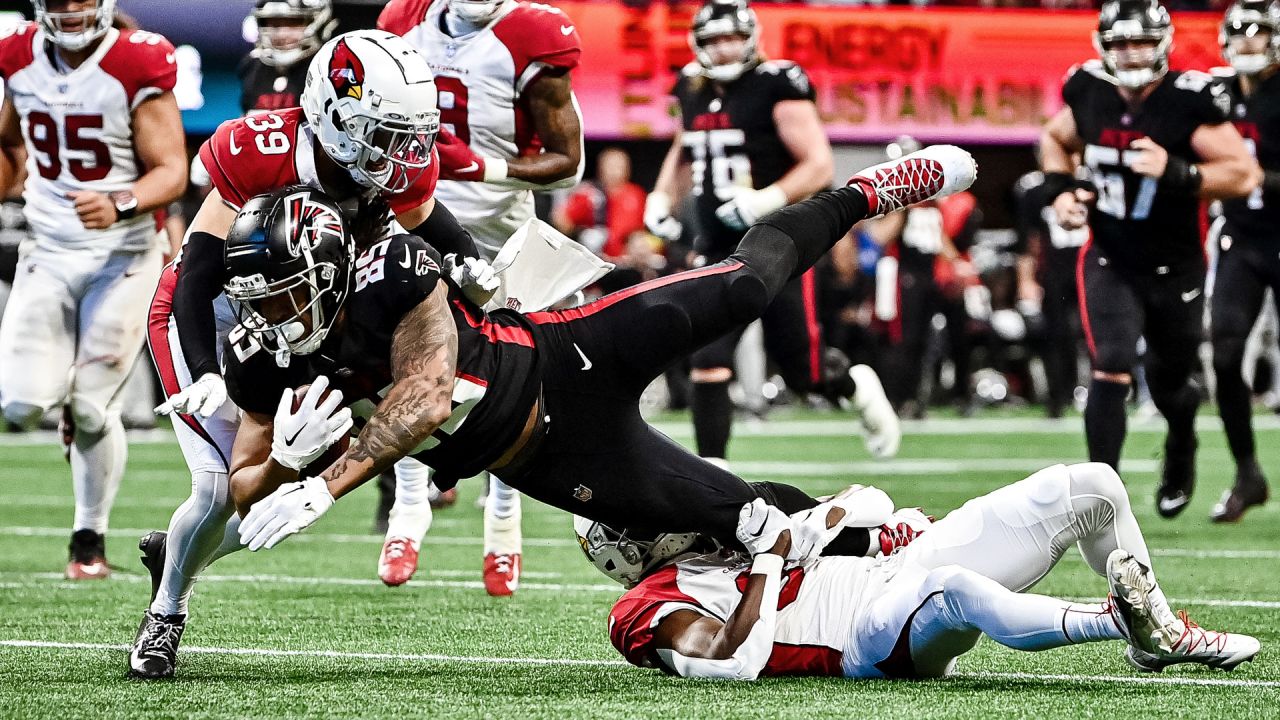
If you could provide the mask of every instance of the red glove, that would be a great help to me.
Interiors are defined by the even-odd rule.
[[[440,161],[440,179],[479,182],[484,180],[485,170],[485,161],[466,144],[441,126],[436,139],[436,148]]]

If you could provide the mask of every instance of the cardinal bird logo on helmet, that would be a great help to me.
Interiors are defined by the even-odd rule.
[[[351,49],[345,40],[340,40],[334,48],[330,62],[328,75],[338,97],[351,97],[359,100],[362,95],[362,86],[364,78],[364,70],[362,62]]]

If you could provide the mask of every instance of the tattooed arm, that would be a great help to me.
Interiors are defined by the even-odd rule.
[[[391,362],[394,383],[348,450],[321,474],[335,500],[388,468],[423,443],[450,415],[457,355],[457,330],[448,308],[445,285],[441,282],[427,299],[402,319],[393,336]]]

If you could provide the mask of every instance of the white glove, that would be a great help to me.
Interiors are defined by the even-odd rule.
[[[197,414],[206,418],[214,414],[227,399],[227,391],[224,379],[218,373],[206,373],[194,382],[173,395],[153,410],[157,413],[167,415],[172,413],[183,414]]]
[[[271,494],[254,504],[240,525],[239,534],[240,541],[252,551],[272,548],[288,536],[298,533],[315,523],[335,502],[324,481],[316,476],[300,481],[283,484]]]
[[[465,257],[460,264],[455,253],[444,256],[445,268],[451,280],[473,304],[483,307],[490,300],[500,287],[500,279],[488,261],[477,257]]]
[[[893,510],[892,500],[880,489],[856,484],[811,509],[792,514],[792,548],[786,559],[800,562],[817,557],[844,528],[851,527],[874,528],[890,520]],[[844,511],[844,516],[831,528],[827,528],[827,516],[832,508],[839,508]]]
[[[764,216],[785,206],[787,200],[785,192],[775,184],[759,190],[744,188],[737,189],[733,199],[717,208],[716,215],[727,228],[739,231],[744,231]]]
[[[643,218],[645,227],[653,234],[666,241],[674,241],[679,239],[682,233],[682,223],[671,215],[672,199],[664,192],[652,192],[647,196]]]
[[[777,542],[780,534],[784,531],[790,530],[792,526],[791,519],[780,509],[767,503],[760,497],[752,502],[745,504],[740,511],[739,519],[736,531],[736,537],[752,556],[770,552]]]
[[[353,423],[350,408],[340,408],[343,397],[341,391],[335,390],[321,403],[320,399],[329,382],[326,376],[319,376],[310,386],[297,411],[291,410],[295,392],[289,388],[283,392],[274,420],[271,456],[280,465],[299,472],[321,455],[332,445],[348,433]]]

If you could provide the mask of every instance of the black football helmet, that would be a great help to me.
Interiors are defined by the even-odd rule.
[[[258,0],[250,17],[257,34],[252,55],[267,65],[274,67],[288,67],[313,55],[331,36],[337,24],[337,20],[333,16],[331,0]],[[269,25],[269,20],[292,20],[301,26],[301,37],[296,39],[283,37],[278,28]]]
[[[1280,6],[1273,0],[1237,0],[1228,8],[1219,32],[1219,41],[1224,59],[1241,75],[1252,75],[1280,62]],[[1262,53],[1243,53],[1232,47],[1232,38],[1251,38],[1266,32],[1270,40]]]
[[[275,356],[280,367],[288,366],[290,354],[304,355],[315,352],[325,339],[351,289],[355,247],[338,204],[319,190],[305,186],[290,186],[270,194],[259,195],[246,202],[232,224],[225,243],[224,258],[228,279],[224,288],[228,298],[238,303],[239,320],[244,329]]]
[[[1169,13],[1157,0],[1110,0],[1102,6],[1097,30],[1094,35],[1094,45],[1101,58],[1104,70],[1115,84],[1130,89],[1140,89],[1158,80],[1168,72],[1173,30]],[[1154,50],[1121,52],[1116,46],[1121,42],[1133,40],[1155,42]]]
[[[694,17],[690,33],[690,44],[701,67],[704,76],[720,82],[731,82],[760,62],[758,47],[759,28],[756,14],[748,6],[746,0],[710,0],[698,10]],[[717,65],[713,61],[707,46],[712,39],[727,35],[739,35],[747,39],[742,58],[734,62]]]

